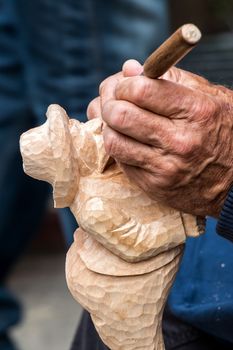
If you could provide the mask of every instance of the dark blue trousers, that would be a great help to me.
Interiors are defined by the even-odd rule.
[[[163,327],[163,331],[165,346],[166,350],[232,350],[232,344],[220,341],[219,339],[209,335],[179,320],[173,315],[168,307],[164,311]],[[70,350],[109,350],[109,348],[103,343],[95,329],[89,314],[85,311],[83,314],[79,327],[76,333]]]

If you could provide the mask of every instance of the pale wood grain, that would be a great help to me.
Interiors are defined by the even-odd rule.
[[[76,232],[74,242],[67,255],[66,264],[66,274],[68,286],[75,299],[90,312],[94,325],[105,344],[112,350],[164,350],[161,322],[166,299],[179,266],[187,236],[197,236],[204,232],[204,221],[189,214],[182,213],[150,199],[142,190],[129,181],[115,162],[109,163],[109,158],[105,151],[102,134],[102,120],[97,118],[84,124],[68,118],[64,109],[57,105],[52,105],[48,108],[46,124],[28,131],[21,136],[20,145],[25,172],[36,179],[47,181],[53,186],[54,207],[70,207],[81,229]],[[199,30],[192,23],[182,27],[148,58],[144,65],[144,74],[152,78],[158,78],[195,46],[201,36]]]
[[[167,296],[181,259],[184,243],[187,236],[196,236],[203,232],[203,228],[193,215],[184,214],[150,199],[145,193],[127,179],[116,163],[112,164],[103,172],[107,158],[103,143],[101,119],[95,119],[83,124],[75,120],[69,119],[64,109],[57,105],[51,105],[48,110],[46,123],[23,134],[20,140],[20,146],[24,164],[24,169],[30,176],[49,182],[53,187],[54,205],[60,207],[69,206],[79,224],[86,232],[80,230],[67,256],[66,269],[67,283],[73,295],[91,314],[94,324],[102,339],[111,350],[164,350],[161,328],[162,315]]]

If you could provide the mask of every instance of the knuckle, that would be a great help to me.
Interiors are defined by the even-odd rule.
[[[177,134],[174,138],[172,144],[173,152],[174,154],[179,156],[188,158],[192,156],[192,155],[197,149],[198,147],[198,150],[200,145],[199,136],[198,138],[196,134],[195,135],[191,135],[188,133],[184,133],[186,134]]]
[[[202,110],[204,110],[205,114],[209,115],[207,116],[214,115],[217,111],[218,113],[219,107],[219,106],[214,99],[210,98],[209,98],[207,103],[206,99],[203,99],[202,104]]]
[[[112,111],[114,107],[115,101],[111,99],[107,101],[103,104],[102,109],[103,113],[106,114],[110,114]]]
[[[114,114],[116,101],[110,99],[103,104],[102,109],[102,117],[104,121],[108,124],[112,123],[111,122],[114,118]]]
[[[165,162],[163,166],[163,170],[165,174],[168,178],[171,178],[176,175],[177,171],[177,167],[175,163],[170,161],[166,161],[168,162]]]
[[[162,173],[160,179],[160,188],[163,189],[167,189],[175,185],[179,171],[179,169],[175,163],[176,162],[168,161],[167,162],[163,164],[163,168]]]
[[[123,128],[127,121],[127,109],[124,103],[118,101],[110,100],[105,104],[103,111],[103,119],[112,127],[117,129],[121,129]]]
[[[217,103],[211,98],[206,99],[206,97],[204,98],[200,98],[198,102],[192,104],[192,113],[194,117],[194,120],[198,122],[205,122],[209,120],[211,118],[218,113],[219,109],[219,107]]]
[[[151,95],[151,87],[150,80],[147,78],[138,76],[134,78],[134,83],[132,84],[131,93],[132,98],[135,103],[135,104],[140,105]]]
[[[114,107],[113,109],[111,119],[112,117],[111,123],[112,121],[112,125],[119,129],[123,129],[121,128],[124,127],[127,121],[127,109],[124,103],[117,102]]]

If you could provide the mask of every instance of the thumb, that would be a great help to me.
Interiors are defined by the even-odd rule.
[[[138,76],[138,75],[142,74],[143,70],[143,66],[137,61],[133,59],[130,59],[125,62],[122,67],[123,76],[126,77]]]

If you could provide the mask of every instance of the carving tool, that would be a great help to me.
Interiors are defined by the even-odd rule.
[[[177,30],[160,46],[147,58],[144,64],[143,69],[143,75],[153,79],[159,78],[162,75],[170,68],[178,62],[188,53],[195,47],[200,40],[202,35],[198,27],[193,24],[185,24]],[[106,160],[102,167],[101,172],[107,169],[109,165],[115,161],[110,157],[106,157]]]
[[[144,75],[150,78],[156,79],[162,75],[170,68],[178,62],[189,52],[194,48],[201,38],[201,33],[197,26],[193,24],[186,24],[181,27],[175,32],[159,47],[147,58],[144,64]]]

